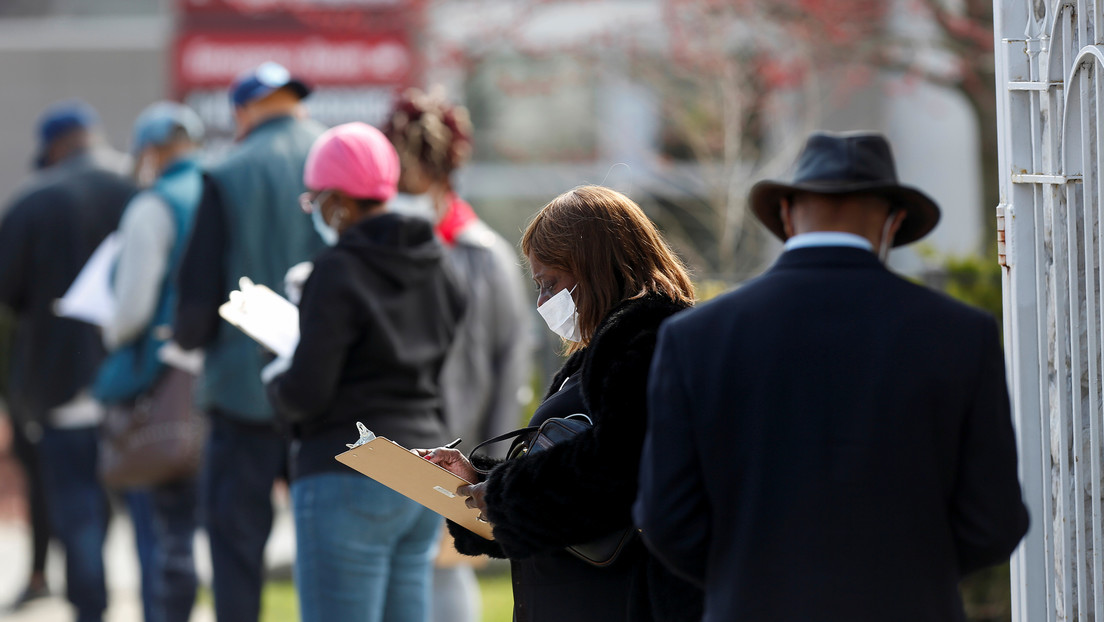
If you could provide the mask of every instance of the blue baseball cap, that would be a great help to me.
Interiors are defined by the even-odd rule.
[[[54,141],[71,132],[78,129],[90,130],[100,125],[99,117],[94,108],[82,100],[73,99],[57,102],[49,106],[39,118],[38,133],[39,146],[33,162],[34,167],[39,169],[47,166],[47,153],[50,146]]]
[[[99,116],[91,106],[82,100],[75,99],[58,102],[48,107],[39,119],[38,134],[40,145],[44,148],[58,138],[76,129],[88,129],[99,126]]]
[[[131,148],[132,153],[137,155],[150,146],[168,144],[178,129],[183,130],[188,139],[197,144],[202,141],[205,129],[202,121],[192,109],[180,103],[168,101],[162,101],[152,104],[143,110],[134,123]]]
[[[287,69],[278,63],[270,61],[262,64],[255,68],[240,75],[233,83],[230,88],[230,95],[232,103],[235,108],[243,106],[255,100],[268,95],[278,89],[286,87],[291,89],[301,99],[306,98],[311,92],[311,88],[299,79],[293,77]]]

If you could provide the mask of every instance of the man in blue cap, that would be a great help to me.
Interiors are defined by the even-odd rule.
[[[306,191],[302,181],[307,151],[325,127],[308,119],[301,101],[311,91],[279,64],[268,62],[240,76],[229,89],[239,141],[225,159],[207,170],[193,233],[180,267],[178,308],[174,337],[184,349],[204,348],[205,362],[198,393],[201,407],[210,415],[211,429],[204,477],[206,528],[210,540],[216,617],[223,621],[252,622],[258,619],[264,578],[263,553],[273,519],[271,492],[275,480],[285,477],[288,449],[259,377],[267,358],[254,341],[233,327],[221,325],[217,309],[244,276],[279,291],[289,267],[312,258],[324,245],[307,216],[298,207],[298,196]]]
[[[159,386],[168,383],[185,396],[191,394],[195,376],[180,370],[167,368],[156,353],[168,339],[164,329],[172,325],[176,292],[174,274],[193,224],[202,189],[202,175],[195,156],[204,134],[204,125],[195,112],[180,103],[164,101],[147,106],[134,123],[132,145],[139,179],[151,186],[133,198],[123,214],[119,228],[121,245],[112,283],[116,301],[116,312],[103,328],[103,341],[110,353],[100,368],[93,387],[94,396],[109,408],[109,417],[117,413],[125,418],[136,401],[152,397]],[[192,544],[198,523],[198,476],[192,475],[154,483],[147,489],[128,490],[126,495],[139,541],[145,619],[166,622],[187,622],[194,604],[197,583]],[[146,528],[153,553],[143,556],[142,527]]]
[[[106,497],[96,477],[97,430],[103,411],[87,391],[104,353],[96,327],[53,313],[54,300],[63,295],[101,241],[115,228],[124,207],[136,189],[127,174],[130,160],[109,148],[101,136],[96,112],[84,102],[70,101],[54,105],[45,112],[39,123],[40,148],[35,164],[43,170],[15,195],[0,226],[0,303],[13,309],[17,323],[12,355],[9,403],[14,425],[29,441],[36,441],[42,489],[53,532],[65,548],[68,596],[81,622],[101,620],[107,602],[102,551],[108,520]]]

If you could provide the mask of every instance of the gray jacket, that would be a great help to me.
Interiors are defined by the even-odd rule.
[[[462,230],[446,255],[469,301],[467,310],[442,372],[442,383],[446,420],[450,431],[464,439],[464,446],[470,448],[482,441],[521,426],[519,391],[528,382],[532,347],[529,310],[518,256],[511,245],[482,221],[476,221]]]

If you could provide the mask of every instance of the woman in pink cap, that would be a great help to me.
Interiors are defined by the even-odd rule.
[[[291,432],[291,493],[297,538],[295,571],[302,621],[425,621],[428,617],[431,564],[442,520],[435,513],[333,460],[356,435],[356,421],[406,447],[433,447],[447,441],[439,397],[438,376],[464,307],[463,297],[443,263],[443,251],[428,221],[388,212],[386,202],[395,194],[399,171],[399,158],[388,140],[376,129],[359,122],[334,127],[316,140],[306,162],[304,180],[310,191],[301,197],[302,208],[310,213],[321,236],[331,247],[315,258],[313,272],[304,285],[300,307],[301,342],[285,370],[268,382],[268,396]]]

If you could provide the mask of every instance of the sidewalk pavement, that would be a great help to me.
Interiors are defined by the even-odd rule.
[[[0,522],[0,622],[71,622],[74,618],[73,611],[64,597],[64,559],[60,549],[52,544],[47,564],[47,574],[52,597],[34,601],[17,613],[11,614],[2,610],[16,598],[24,586],[30,564],[30,540],[28,526],[22,521],[4,520]],[[139,590],[139,573],[132,528],[126,511],[113,514],[104,553],[109,593],[109,606],[104,622],[143,622]],[[294,531],[289,508],[285,502],[279,502],[272,532],[266,550],[266,562],[271,577],[277,573],[290,576],[290,566],[294,557]],[[202,585],[210,585],[210,557],[206,537],[201,532],[196,539],[197,570]],[[204,604],[197,603],[190,622],[214,622],[214,616],[209,600]]]

